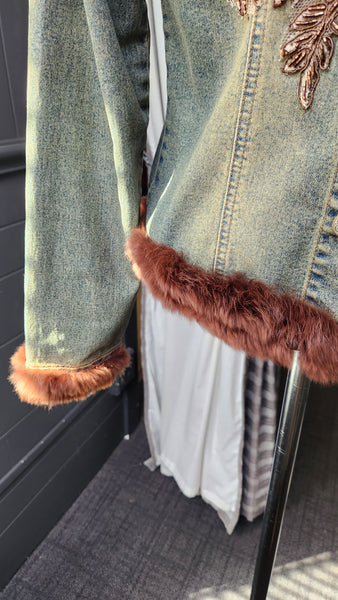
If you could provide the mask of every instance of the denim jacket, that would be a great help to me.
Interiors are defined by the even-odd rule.
[[[338,57],[334,47],[338,32],[338,0],[303,0],[294,4],[268,0],[238,0],[237,8],[225,0],[162,0],[167,66],[168,106],[166,120],[150,177],[146,228],[138,226],[143,152],[146,139],[148,100],[148,30],[145,0],[30,0],[27,129],[27,212],[25,272],[25,341],[12,358],[11,379],[23,401],[48,405],[83,398],[108,385],[127,367],[129,357],[121,341],[141,278],[163,305],[192,318],[229,344],[254,355],[289,367],[293,350],[299,350],[301,368],[310,378],[325,383],[338,381]]]

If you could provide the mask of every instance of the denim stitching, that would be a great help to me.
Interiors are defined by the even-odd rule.
[[[312,276],[314,276],[314,271],[315,261],[317,256],[321,238],[323,234],[323,230],[325,225],[326,220],[328,216],[330,205],[335,188],[338,181],[338,165],[335,172],[333,183],[329,195],[324,214],[323,213],[322,221],[317,239],[313,253],[310,267],[308,276],[301,296],[302,300],[308,296],[308,290],[311,280]]]
[[[224,197],[224,201],[221,215],[219,231],[215,255],[213,269],[222,272],[221,259],[221,248],[224,243],[222,238],[224,238],[225,216],[227,204],[227,190],[229,189],[233,171],[233,166],[240,125],[244,109],[245,97],[245,92],[249,75],[249,69],[247,66],[245,74],[245,84],[242,92],[240,109],[236,125],[236,133],[233,139],[233,148],[227,185]],[[256,21],[256,14],[253,20],[250,41],[250,50],[249,59],[247,64],[251,65],[254,39],[254,29]]]
[[[251,35],[250,52],[247,64],[245,83],[241,102],[241,106],[236,129],[237,131],[234,144],[229,177],[227,186],[224,197],[224,201],[214,262],[214,269],[219,272],[224,272],[226,261],[229,251],[229,244],[230,232],[240,178],[252,115],[257,83],[260,68],[261,56],[265,30],[266,8],[265,6],[258,12],[263,15],[262,21],[258,22],[258,14],[256,13],[253,19]],[[258,60],[256,65],[253,65],[253,58],[254,54],[258,54]],[[226,220],[227,212],[230,216],[228,225],[226,228]]]
[[[60,365],[51,363],[47,365],[39,364],[28,364],[28,360],[26,363],[27,368],[43,370],[48,370],[52,369],[59,370],[63,370],[76,371],[90,367],[99,365],[102,361],[109,357],[111,353],[124,343],[121,341],[116,344],[116,343],[108,350],[101,354],[93,360],[88,361],[84,361],[77,365],[64,363],[66,364]]]

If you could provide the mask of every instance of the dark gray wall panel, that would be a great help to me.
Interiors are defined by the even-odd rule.
[[[23,220],[25,216],[25,194],[24,190],[25,186],[25,174],[23,170],[22,172],[3,175],[0,178],[0,227],[8,225]]]
[[[0,33],[0,80],[1,84],[0,105],[0,113],[2,116],[0,120],[0,140],[5,140],[17,137],[18,133],[16,128],[15,119],[13,111],[13,106],[11,100],[6,63],[4,53],[3,41],[1,37],[1,30]]]
[[[23,271],[16,272],[18,273],[3,277],[0,281],[0,348],[3,343],[4,344],[20,334],[23,330]]]
[[[92,399],[83,412],[54,443],[31,465],[27,472],[11,485],[0,497],[0,590],[6,584],[25,559],[72,503],[108,457],[124,435],[123,422],[123,403],[121,398],[115,399],[108,395],[102,395],[95,399]]]
[[[8,431],[23,419],[28,414],[36,408],[34,407],[20,402],[18,397],[13,391],[12,387],[8,381],[8,374],[9,360],[15,350],[23,341],[23,336],[21,335],[10,342],[0,347],[0,439]]]
[[[41,441],[56,424],[60,422],[70,409],[70,405],[55,407],[52,412],[45,408],[32,406],[31,409],[4,434],[0,438],[0,490],[2,478],[21,461],[27,460],[27,456],[32,450],[41,444]]]
[[[17,136],[24,137],[25,133],[26,75],[26,69],[28,18],[28,11],[27,0],[9,0],[0,2],[0,15],[2,26],[2,36],[8,74],[9,84],[12,98],[16,124]]]
[[[0,229],[0,277],[23,268],[24,260],[24,221],[22,223],[11,225]]]

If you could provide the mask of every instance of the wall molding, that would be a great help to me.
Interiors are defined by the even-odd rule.
[[[15,139],[11,140],[7,140],[4,142],[0,143],[0,175],[20,171],[25,169],[25,139]]]

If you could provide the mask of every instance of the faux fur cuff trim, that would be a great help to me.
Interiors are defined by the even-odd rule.
[[[264,360],[269,359],[280,365],[290,368],[293,351],[297,349],[300,353],[300,365],[302,370],[311,380],[326,384],[338,382],[338,323],[329,314],[313,305],[287,294],[280,294],[273,288],[260,281],[248,279],[240,273],[225,275],[207,271],[186,262],[182,254],[167,246],[152,241],[141,228],[132,231],[126,247],[127,254],[133,264],[134,272],[146,285],[154,296],[159,299],[165,308],[179,312],[189,319],[195,319],[199,324],[234,348],[244,350],[247,354]]]
[[[11,369],[9,378],[21,400],[31,404],[48,406],[50,408],[56,405],[70,402],[74,400],[81,400],[101,389],[109,387],[114,382],[115,378],[129,366],[130,356],[125,347],[121,345],[114,349],[110,355],[100,363],[79,370],[52,368],[30,368],[26,366],[26,354],[24,343],[16,351],[11,359]]]

